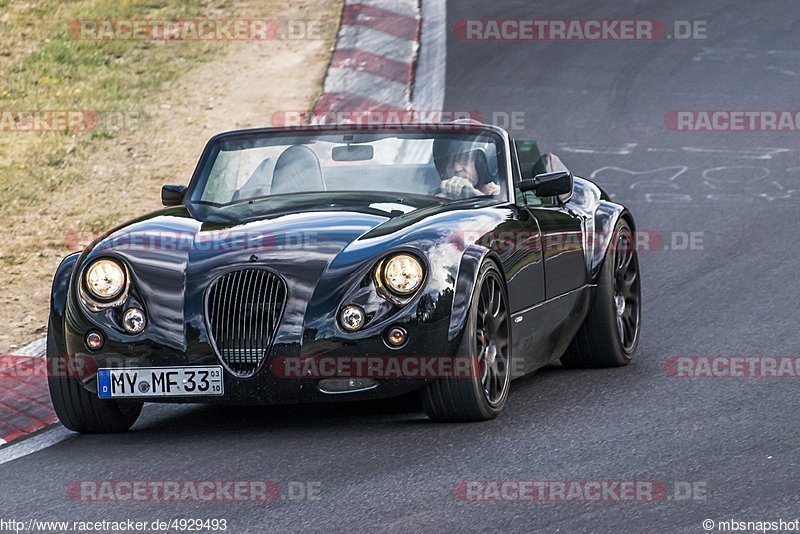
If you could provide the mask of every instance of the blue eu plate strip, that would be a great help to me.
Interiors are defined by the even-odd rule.
[[[110,369],[100,369],[97,374],[98,394],[99,398],[111,398],[111,384]]]

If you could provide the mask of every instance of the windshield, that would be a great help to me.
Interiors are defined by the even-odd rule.
[[[255,135],[238,134],[218,139],[210,149],[191,192],[190,200],[195,203],[222,206],[265,197],[326,192],[385,192],[427,196],[446,201],[483,196],[507,200],[507,186],[502,139],[492,131],[466,132],[342,132],[330,133],[314,131],[288,134],[283,132]]]

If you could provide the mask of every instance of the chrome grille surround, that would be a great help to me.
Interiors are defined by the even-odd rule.
[[[282,278],[269,270],[257,268],[244,268],[226,273],[215,279],[206,290],[205,301],[205,318],[211,344],[223,365],[233,374],[240,377],[249,377],[256,373],[270,352],[281,320],[287,297],[286,285]]]

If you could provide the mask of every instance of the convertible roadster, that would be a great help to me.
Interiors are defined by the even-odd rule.
[[[640,281],[632,215],[594,183],[575,176],[552,154],[540,154],[536,142],[512,138],[504,129],[470,121],[435,125],[329,126],[233,131],[210,139],[188,185],[165,185],[162,190],[163,209],[121,225],[63,260],[54,277],[47,341],[48,379],[55,412],[68,429],[89,433],[126,431],[136,422],[144,402],[266,404],[375,399],[420,392],[426,414],[438,421],[478,421],[497,417],[507,401],[511,380],[556,361],[569,368],[624,366],[634,357],[640,334]]]

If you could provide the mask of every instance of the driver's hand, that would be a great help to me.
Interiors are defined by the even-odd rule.
[[[484,195],[495,195],[499,193],[501,189],[500,185],[493,182],[489,182],[479,188],[480,192]]]
[[[467,178],[456,176],[450,178],[441,182],[441,190],[443,194],[450,198],[468,198],[481,195],[482,193],[473,187],[472,182]]]

